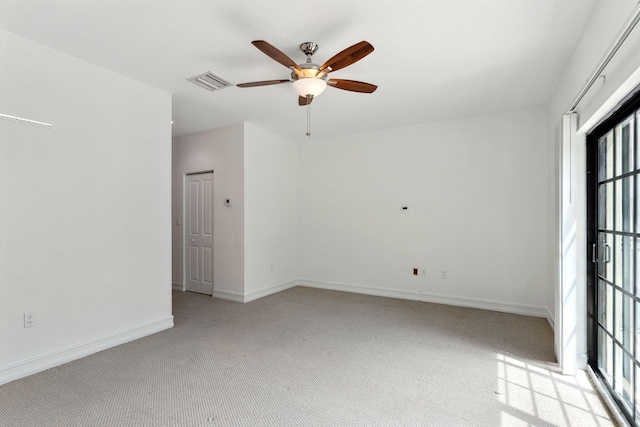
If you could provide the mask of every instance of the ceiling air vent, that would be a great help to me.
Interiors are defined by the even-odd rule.
[[[231,84],[223,79],[215,75],[209,71],[205,73],[186,79],[193,83],[210,91],[213,91],[225,88],[226,87],[231,86]]]

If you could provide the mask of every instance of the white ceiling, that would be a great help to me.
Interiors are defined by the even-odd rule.
[[[326,0],[322,2],[231,0],[0,0],[0,28],[14,33],[173,94],[174,135],[181,135],[247,121],[295,140],[305,140],[307,111],[297,105],[297,96],[289,84],[243,89],[234,86],[212,93],[185,80],[208,70],[235,84],[260,80],[287,79],[290,72],[251,45],[251,40],[264,39],[301,64],[306,59],[298,47],[301,42],[312,41],[321,46],[313,61],[320,64],[345,48],[365,39],[375,47],[374,52],[355,64],[334,73],[330,77],[359,80],[380,86],[374,94],[362,94],[328,88],[311,106],[313,137],[320,137],[441,120],[547,104],[594,5],[596,0]]]

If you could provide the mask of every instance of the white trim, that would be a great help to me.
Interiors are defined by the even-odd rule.
[[[184,283],[172,282],[172,290],[184,292],[185,290]]]
[[[378,296],[412,300],[472,308],[516,314],[544,318],[548,318],[548,309],[545,307],[480,299],[469,298],[411,291],[371,287],[359,285],[340,283],[317,281],[302,279],[297,283],[300,286],[323,289],[334,290]]]
[[[233,291],[218,290],[214,288],[213,290],[212,297],[224,300],[243,303],[244,301],[244,295],[241,293]]]
[[[300,283],[297,280],[293,280],[273,285],[248,293],[244,295],[244,303],[256,300],[260,298],[286,290],[296,286]]]
[[[577,171],[584,162],[578,161],[578,157],[585,155],[585,148],[578,143],[576,135],[577,123],[577,113],[563,114],[561,133],[559,142],[560,148],[559,168],[560,186],[559,193],[560,197],[559,204],[561,215],[559,226],[560,251],[559,256],[560,274],[556,298],[560,303],[557,307],[556,330],[556,354],[561,372],[566,375],[574,375],[577,367],[578,341],[578,334],[582,334],[584,322],[580,322],[578,317],[584,313],[578,301],[580,293],[578,287],[586,282],[586,266],[584,271],[580,270],[586,256],[585,247],[582,243],[582,239],[586,239],[586,223],[583,219],[581,208],[584,202],[580,188],[585,189],[584,180],[579,177]]]
[[[187,269],[186,262],[187,240],[187,231],[185,226],[186,216],[186,207],[187,177],[188,173],[184,172],[182,175],[182,189],[181,212],[181,219],[182,217],[181,225],[182,263],[182,275],[181,280],[184,285],[183,288],[186,292],[186,283]],[[214,238],[215,240],[215,233]],[[214,267],[215,270],[215,264]],[[214,285],[215,288],[215,282]]]
[[[421,294],[417,292],[384,288],[378,288],[366,286],[334,282],[317,281],[306,279],[302,279],[298,282],[299,286],[322,289],[333,290],[370,295],[419,301]]]
[[[73,361],[110,348],[174,327],[173,316],[169,316],[132,327],[97,338],[63,348],[0,367],[0,385]]]
[[[239,292],[220,290],[214,288],[212,297],[219,299],[242,303],[250,302],[291,288],[299,285],[298,280],[291,280],[283,283],[272,285],[244,294]]]
[[[555,319],[549,308],[547,306],[546,311],[546,318],[552,330],[555,330]]]
[[[576,365],[577,369],[579,369],[583,370],[587,368],[588,364],[588,355],[585,353],[578,353],[576,357]]]
[[[640,84],[640,66],[625,81],[619,88],[615,90],[612,94],[593,115],[584,121],[577,131],[580,134],[588,134],[603,119],[610,113],[614,111],[617,106]]]

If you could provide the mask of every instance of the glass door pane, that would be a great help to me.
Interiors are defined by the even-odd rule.
[[[611,131],[598,140],[598,181],[601,182],[609,179],[613,177],[613,131]]]
[[[616,203],[615,207],[616,219],[615,229],[618,231],[622,231],[629,232],[633,231],[634,215],[633,215],[635,195],[633,191],[634,185],[634,176],[630,176],[615,181]],[[607,209],[611,209],[608,206]]]
[[[615,144],[616,142],[616,151],[619,155],[616,155],[616,174],[619,175],[631,172],[634,168],[634,140],[633,136],[634,116],[632,115],[616,127]]]
[[[614,182],[599,184],[598,191],[598,228],[606,230],[614,230]]]

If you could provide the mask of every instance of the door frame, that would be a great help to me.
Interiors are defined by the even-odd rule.
[[[631,114],[640,109],[640,86],[638,86],[619,102],[615,108],[587,133],[586,138],[586,244],[586,250],[587,320],[587,344],[588,364],[610,400],[617,406],[616,410],[629,421],[633,419],[635,414],[629,412],[623,403],[600,373],[598,365],[598,305],[598,293],[597,261],[601,256],[598,241],[597,223],[598,211],[597,175],[598,171],[598,140]],[[638,154],[635,150],[640,149],[640,141],[634,139],[634,171],[637,169]],[[638,218],[637,211],[640,207],[640,201],[634,197],[634,222]],[[635,382],[636,377],[634,374],[634,394],[639,386]],[[637,318],[635,312],[631,321],[634,326]],[[633,261],[635,268],[640,268],[640,263]],[[639,285],[638,280],[634,278],[635,287]],[[595,243],[595,253],[592,253],[592,248]],[[635,188],[633,193],[638,194]],[[636,186],[640,183],[637,179]],[[636,401],[636,412],[638,405]]]
[[[215,209],[215,200],[213,196],[215,193],[215,174],[213,169],[207,169],[203,170],[184,172],[182,179],[182,237],[182,292],[186,292],[187,278],[187,263],[188,231],[186,225],[187,201],[187,176],[209,173],[214,175],[212,191],[212,228],[214,243],[215,247],[215,238],[216,228],[214,227]],[[215,248],[214,246],[212,264],[213,271],[212,275],[215,275]],[[215,280],[213,280],[213,285],[215,289]]]
[[[595,297],[596,285],[596,268],[592,260],[592,254],[590,249],[597,240],[597,235],[595,231],[597,215],[597,195],[594,191],[597,184],[597,140],[619,122],[636,110],[640,109],[640,87],[638,91],[631,93],[629,97],[623,101],[621,105],[599,124],[590,131],[587,136],[587,176],[586,180],[587,214],[587,281],[589,293],[587,303],[589,308],[595,309],[597,301]],[[597,348],[596,328],[588,329],[588,348],[589,360],[595,359]],[[589,315],[587,327],[593,326],[595,321],[595,311]],[[639,140],[635,144],[640,147]]]

